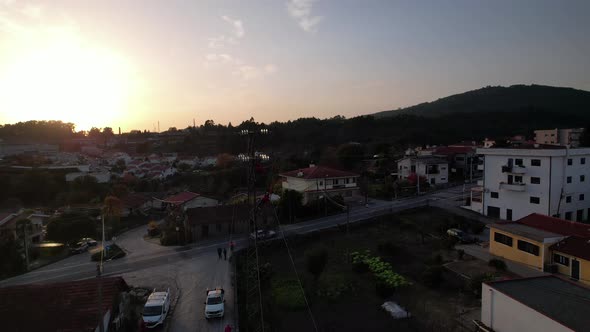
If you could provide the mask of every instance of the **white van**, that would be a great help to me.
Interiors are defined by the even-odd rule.
[[[150,295],[146,303],[142,314],[143,320],[147,328],[153,328],[161,324],[163,324],[166,317],[170,308],[170,292],[169,288],[165,291],[159,291],[154,290]]]

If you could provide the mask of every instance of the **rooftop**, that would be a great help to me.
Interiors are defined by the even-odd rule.
[[[174,204],[183,204],[201,195],[196,193],[185,191],[168,197],[163,200],[164,202]]]
[[[492,282],[487,283],[490,287],[498,291],[550,318],[575,331],[583,331],[588,329],[588,317],[590,317],[590,289],[577,285],[572,282],[566,281],[554,276],[544,276],[540,277],[508,280]]]
[[[58,331],[65,332],[94,331],[98,325],[97,314],[97,303],[98,279],[93,278],[79,281],[44,284],[33,284],[0,288],[0,319],[2,323],[2,330],[9,331]],[[118,294],[129,289],[122,277],[104,277],[102,288],[103,299],[102,308],[104,313],[112,307]],[[68,319],[58,319],[66,313]]]
[[[574,236],[590,238],[590,225],[548,216],[534,213],[516,221],[516,222],[550,232],[567,236]]]
[[[537,228],[515,222],[500,222],[489,225],[491,227],[514,234],[522,236],[529,239],[535,240],[541,242],[547,238],[556,238],[563,237],[563,235],[547,231]]]
[[[590,239],[572,236],[561,241],[551,246],[551,249],[557,251],[570,255],[583,259],[590,261]]]
[[[143,194],[139,193],[129,193],[123,198],[122,199],[123,206],[127,208],[136,208],[141,206],[147,202],[151,200],[150,199],[149,197]]]
[[[409,159],[413,161],[422,163],[427,164],[446,164],[449,162],[444,158],[427,155],[423,156],[411,156],[400,159],[398,162],[402,160]]]
[[[330,178],[353,177],[357,176],[358,178],[359,174],[351,172],[339,170],[323,166],[311,166],[313,167],[304,168],[291,171],[280,174],[281,176],[288,177],[294,177],[306,179],[317,179]]]

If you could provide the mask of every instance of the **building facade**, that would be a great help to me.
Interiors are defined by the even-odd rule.
[[[483,155],[484,159],[482,167],[484,174],[479,186],[472,189],[469,208],[492,218],[508,220],[514,220],[522,218],[532,213],[537,213],[587,223],[590,205],[590,149],[571,149],[564,147],[537,146],[532,148],[500,148],[478,149],[477,153]]]
[[[304,205],[311,201],[319,198],[327,193],[329,196],[340,195],[346,199],[358,195],[359,190],[358,183],[359,174],[351,172],[339,170],[322,166],[316,166],[312,164],[310,167],[296,170],[280,174],[283,179],[282,186],[283,190],[294,190],[303,194],[303,203]]]
[[[560,145],[565,146],[578,147],[580,142],[580,138],[585,128],[571,128],[569,129],[560,129],[538,130],[534,130],[535,136],[535,141],[537,144],[541,144]]]
[[[432,185],[448,183],[449,168],[447,160],[439,157],[425,156],[414,156],[401,159],[397,161],[398,167],[398,179],[407,181],[411,174],[416,174],[417,176],[426,178],[427,182]]]

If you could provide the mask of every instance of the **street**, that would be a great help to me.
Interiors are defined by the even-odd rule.
[[[127,283],[134,286],[165,288],[170,287],[174,298],[168,329],[172,331],[222,331],[226,324],[237,325],[234,304],[234,291],[231,280],[231,266],[229,262],[217,257],[217,248],[228,247],[229,238],[212,240],[185,247],[165,247],[144,240],[145,225],[121,234],[115,242],[129,253],[124,258],[104,263],[104,276],[123,276]],[[90,262],[89,253],[83,253],[16,277],[0,281],[0,286],[85,279],[96,277],[96,262]],[[461,206],[461,200],[456,200],[463,194],[463,185],[442,190],[426,195],[391,201],[372,200],[368,206],[356,207],[350,211],[349,222],[354,223],[376,216],[415,207],[425,206],[429,200],[454,206]],[[282,233],[287,236],[312,232],[346,223],[348,218],[345,213],[295,224],[281,226]],[[206,288],[223,287],[226,291],[226,316],[222,319],[214,319],[208,322],[204,317],[204,305]],[[247,235],[232,238],[236,245],[236,250],[247,246]]]

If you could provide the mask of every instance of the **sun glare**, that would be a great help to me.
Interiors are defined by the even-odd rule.
[[[77,130],[86,130],[93,126],[115,125],[115,121],[122,119],[129,105],[130,96],[133,89],[133,80],[129,66],[122,58],[106,49],[87,45],[70,33],[46,40],[38,40],[30,46],[20,50],[5,63],[0,63],[0,109],[9,122],[32,120],[52,119],[75,123]]]

